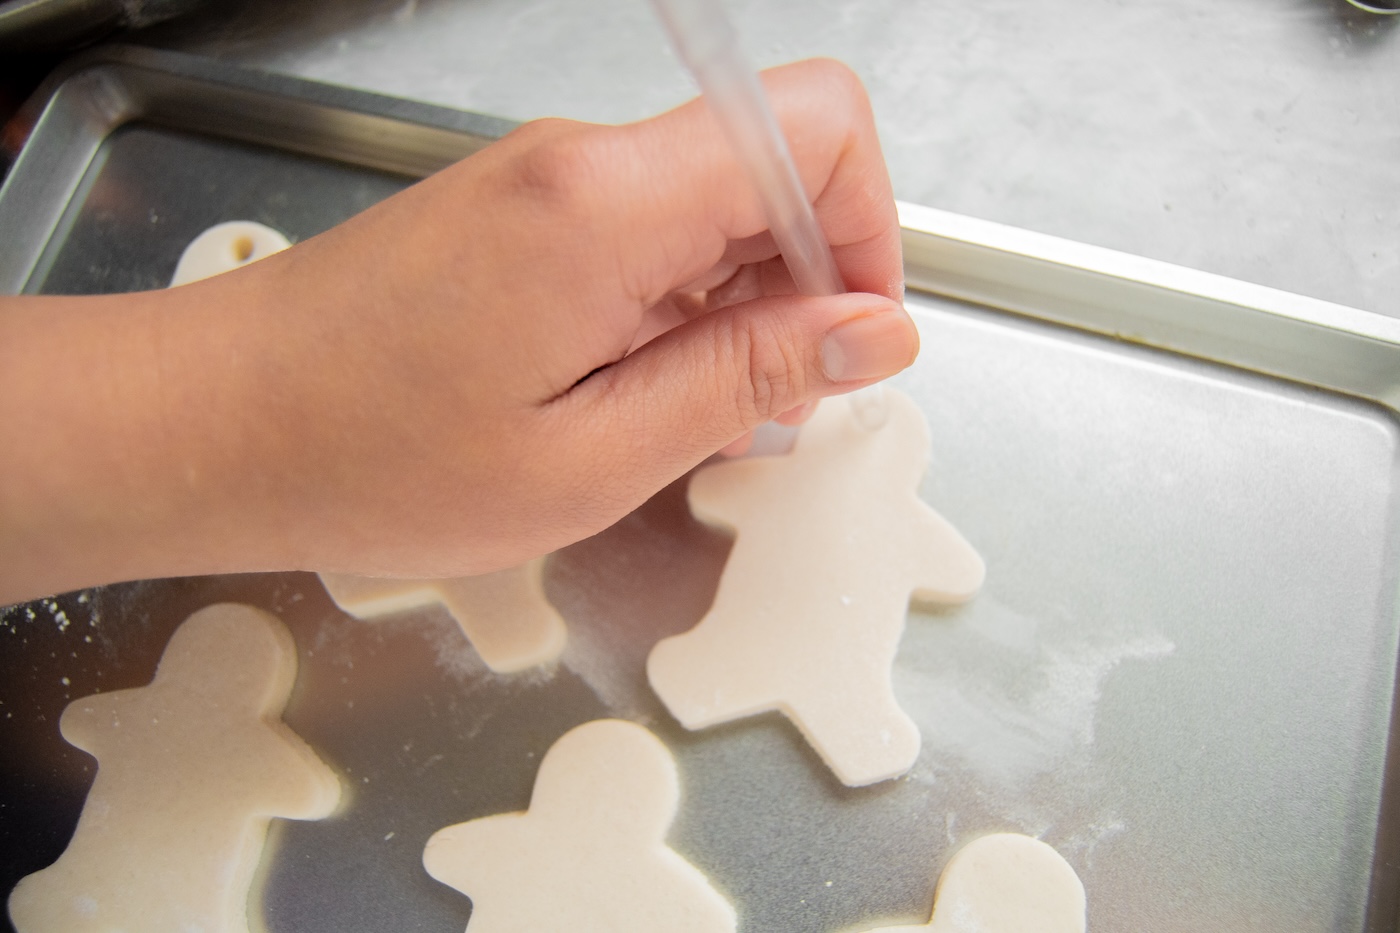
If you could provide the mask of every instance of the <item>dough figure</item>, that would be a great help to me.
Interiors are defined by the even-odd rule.
[[[711,609],[692,631],[660,641],[648,658],[649,683],[685,727],[697,729],[775,709],[791,719],[842,782],[856,787],[897,776],[913,766],[921,742],[916,725],[898,706],[891,686],[892,668],[911,598],[943,604],[970,600],[983,582],[982,559],[954,528],[920,499],[916,491],[928,460],[928,427],[920,410],[906,395],[887,388],[889,419],[875,431],[858,425],[845,399],[825,400],[800,432],[791,454],[731,461],[700,470],[690,483],[690,504],[698,519],[733,529],[736,538]]]
[[[492,816],[444,828],[430,838],[422,859],[429,874],[472,898],[468,933],[733,933],[737,925],[733,909],[698,870],[664,844],[678,805],[679,789],[675,764],[662,743],[641,726],[618,720],[599,720],[583,724],[560,737],[541,761],[528,812]]]
[[[937,887],[932,918],[928,925],[881,927],[864,933],[1083,933],[1086,929],[1086,902],[1083,886],[1073,869],[1053,848],[1031,837],[1015,834],[995,834],[978,839],[957,852],[943,871]]]
[[[249,915],[250,890],[272,818],[319,819],[332,813],[340,797],[337,777],[279,719],[296,677],[296,651],[290,635],[278,620],[251,607],[223,603],[196,612],[174,633],[150,686],[96,695],[70,703],[59,722],[64,739],[98,759],[97,774],[68,848],[52,866],[23,878],[10,897],[9,911],[17,933],[241,933],[261,927],[260,918]]]
[[[327,573],[319,575],[329,594],[343,610],[361,619],[442,603],[454,618],[488,667],[498,673],[511,673],[556,660],[563,652],[567,632],[562,618],[545,597],[542,585],[544,558],[539,558],[519,567],[480,576],[433,580],[386,579]]]
[[[187,284],[235,269],[289,247],[290,243],[283,234],[265,225],[250,221],[230,221],[213,226],[194,239],[183,252],[171,281],[171,287]]]

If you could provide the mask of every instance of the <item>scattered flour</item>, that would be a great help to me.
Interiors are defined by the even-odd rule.
[[[1054,624],[1021,614],[987,594],[963,611],[956,628],[940,617],[915,618],[908,627],[896,669],[896,693],[918,723],[925,742],[915,778],[932,781],[936,773],[963,768],[980,783],[1009,791],[1023,791],[1034,779],[1063,770],[1067,762],[1087,760],[1092,749],[1099,706],[1106,680],[1122,663],[1160,659],[1173,654],[1176,645],[1156,633],[1106,634],[1090,641],[1080,633],[1056,633]]]

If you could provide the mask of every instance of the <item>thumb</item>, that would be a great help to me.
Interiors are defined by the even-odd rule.
[[[907,368],[917,355],[919,339],[915,325],[901,304],[876,294],[850,293],[826,297],[786,296],[761,298],[707,313],[669,331],[576,386],[564,399],[587,410],[581,417],[627,443],[614,445],[631,471],[646,463],[660,471],[658,488],[730,442],[784,412],[820,398],[859,388]]]

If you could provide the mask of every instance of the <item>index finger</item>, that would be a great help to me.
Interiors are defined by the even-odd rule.
[[[621,128],[620,138],[642,158],[609,160],[631,176],[598,187],[620,196],[602,216],[606,234],[629,252],[640,300],[654,299],[705,271],[720,260],[750,262],[776,255],[770,238],[761,236],[768,228],[760,198],[704,100],[696,100],[655,118]],[[788,140],[799,175],[848,289],[900,299],[903,279],[898,220],[888,173],[881,153],[868,98],[856,75],[842,64],[828,60],[810,60],[766,71],[761,76],[778,120]],[[733,255],[736,246],[746,255]]]

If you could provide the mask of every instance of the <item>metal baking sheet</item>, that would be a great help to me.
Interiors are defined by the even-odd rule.
[[[1398,649],[1400,321],[918,207],[902,206],[911,306],[925,341],[919,362],[896,382],[925,409],[935,440],[922,494],[977,545],[990,567],[985,592],[963,609],[911,614],[896,666],[896,690],[923,730],[924,750],[909,776],[859,791],[840,787],[787,723],[772,715],[692,734],[675,725],[646,687],[642,663],[652,642],[694,625],[710,601],[730,544],[689,517],[682,480],[608,531],[552,556],[545,584],[570,626],[570,647],[559,666],[515,676],[490,675],[444,612],[423,610],[368,624],[339,613],[313,575],[295,573],[135,582],[72,593],[4,610],[0,637],[0,895],[63,851],[93,774],[93,761],[58,737],[57,717],[72,698],[148,682],[170,631],[196,608],[225,599],[265,607],[289,624],[302,655],[298,685],[285,720],[343,775],[351,805],[325,822],[278,824],[256,910],[273,930],[464,929],[470,901],[426,876],[419,863],[426,836],[448,824],[526,806],[539,756],[570,726],[605,715],[645,722],[678,756],[684,799],[670,841],[736,904],[742,933],[832,932],[927,920],[939,870],[955,847],[990,830],[1032,833],[1064,853],[1086,883],[1091,931],[1394,931],[1400,882],[1393,723]],[[0,287],[12,292],[96,292],[163,286],[192,236],[219,220],[257,219],[301,240],[484,144],[509,126],[498,120],[237,70],[183,56],[127,49],[92,56],[57,86],[0,197]]]

